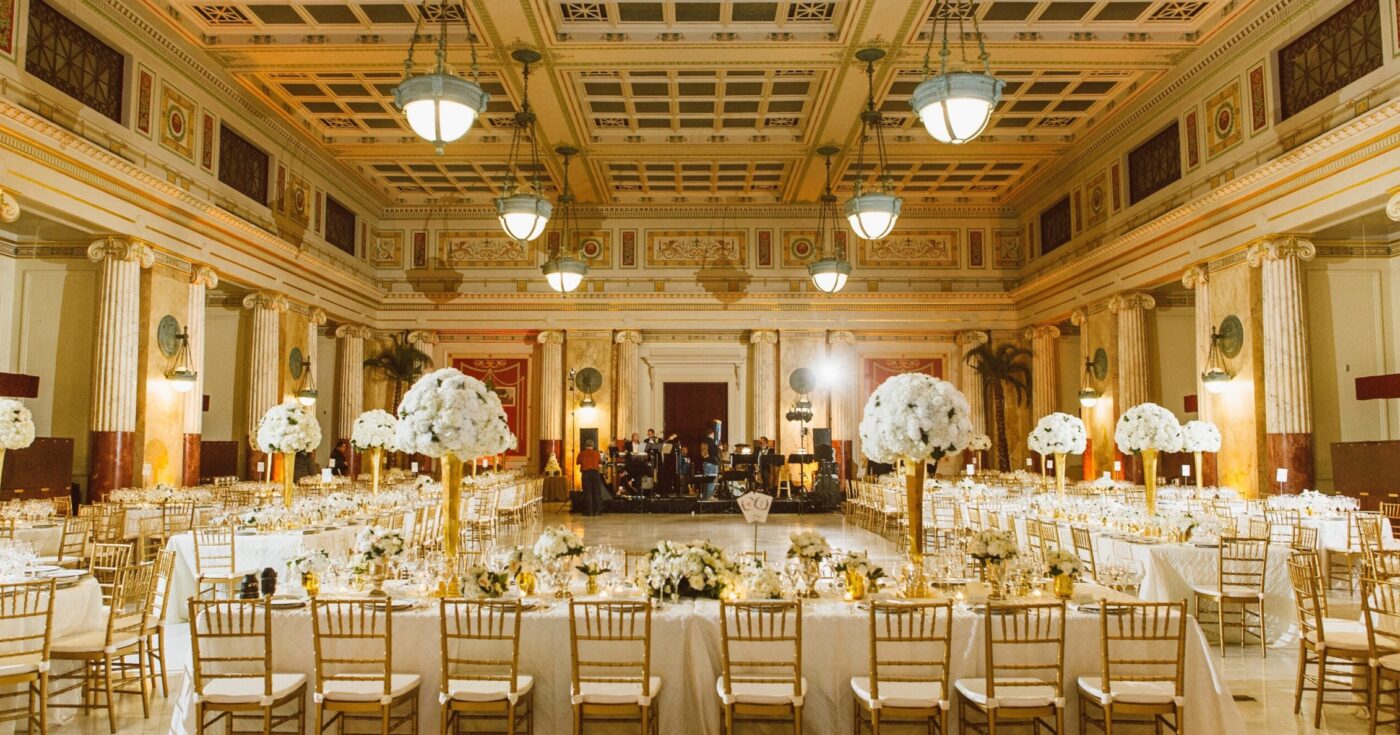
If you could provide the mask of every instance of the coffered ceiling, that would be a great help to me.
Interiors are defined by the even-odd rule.
[[[509,52],[527,46],[545,54],[529,85],[532,107],[538,112],[542,152],[567,143],[584,151],[570,175],[581,200],[602,203],[811,202],[821,194],[823,170],[816,148],[831,142],[843,148],[833,165],[838,189],[848,189],[857,176],[858,118],[868,83],[854,51],[873,44],[890,52],[873,77],[894,182],[909,201],[945,204],[1014,202],[1017,192],[1054,169],[1072,144],[1110,119],[1254,0],[1049,0],[935,4],[932,0],[639,1],[501,0],[418,4],[411,2],[142,0],[174,29],[209,52],[254,93],[364,176],[364,183],[388,204],[442,202],[484,204],[501,189],[515,112],[523,103],[522,77]],[[953,59],[959,59],[956,30],[972,41],[974,19],[988,44],[994,72],[1006,82],[1005,95],[986,134],[967,146],[943,146],[930,140],[907,102],[921,78],[932,15],[946,15],[955,29]],[[440,17],[449,19],[450,63],[458,73],[471,74],[467,29],[477,41],[480,82],[493,98],[482,122],[441,156],[413,136],[391,102],[411,39],[418,28],[417,69],[429,64]],[[561,162],[548,154],[542,175],[549,189],[560,188]]]

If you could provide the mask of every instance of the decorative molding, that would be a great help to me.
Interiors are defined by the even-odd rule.
[[[322,309],[318,307],[314,307],[309,309],[307,320],[309,324],[318,327],[325,325],[327,321],[327,313]]]
[[[856,343],[856,336],[854,332],[846,330],[833,330],[828,333],[828,344],[836,344],[851,345]]]
[[[619,203],[615,205],[586,204],[577,206],[576,215],[579,220],[612,219],[634,219],[645,220],[668,219],[711,219],[716,215],[713,208],[690,205],[667,206],[650,204]],[[381,223],[390,226],[392,220],[460,219],[493,221],[499,216],[493,205],[423,205],[385,207],[381,212]],[[956,206],[918,206],[907,203],[901,212],[901,220],[934,219],[944,221],[951,219],[1014,219],[1017,213],[1012,207],[997,205],[971,204]],[[768,218],[815,219],[819,212],[819,206],[809,203],[730,204],[725,207],[735,219],[758,220]]]
[[[1400,221],[1400,191],[1396,191],[1389,199],[1386,206],[1386,212],[1388,217],[1394,221]]]
[[[0,222],[7,223],[12,223],[18,220],[21,213],[21,209],[16,199],[1,187],[0,190]]]
[[[1083,327],[1088,321],[1088,317],[1089,313],[1085,307],[1077,307],[1071,311],[1069,319],[1072,325],[1076,327]]]
[[[249,309],[269,309],[284,314],[290,306],[287,297],[280,293],[265,291],[256,291],[248,294],[242,299],[242,307]]]
[[[108,237],[92,243],[87,249],[87,255],[89,260],[96,263],[108,258],[125,261],[133,261],[138,262],[141,268],[151,268],[155,263],[155,252],[146,244],[140,241],[114,237]]]
[[[1264,240],[1251,245],[1247,251],[1246,260],[1251,267],[1260,267],[1266,260],[1280,260],[1293,255],[1303,262],[1313,261],[1317,254],[1317,249],[1311,241],[1291,235]]]
[[[1058,339],[1061,335],[1061,331],[1056,325],[1050,324],[1040,324],[1025,329],[1022,334],[1023,339],[1028,340],[1032,340],[1037,338]]]
[[[433,345],[439,343],[439,338],[436,332],[431,330],[413,330],[407,333],[406,338],[408,343],[413,344]]]
[[[988,332],[981,330],[968,330],[957,333],[956,338],[957,343],[967,349],[970,349],[981,345],[986,344],[990,341],[990,336]]]

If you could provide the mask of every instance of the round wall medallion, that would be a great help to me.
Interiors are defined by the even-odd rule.
[[[586,394],[591,395],[601,388],[603,381],[603,377],[598,369],[591,367],[587,367],[576,372],[574,380],[576,389]]]
[[[293,379],[300,379],[304,368],[303,367],[304,357],[300,347],[293,347],[290,352],[289,356],[288,365],[289,373]]]
[[[171,357],[177,352],[179,345],[179,338],[182,331],[178,322],[173,315],[164,315],[159,322],[156,335],[159,349],[164,356]]]
[[[1103,348],[1098,348],[1095,352],[1091,361],[1092,372],[1096,380],[1103,380],[1107,377],[1108,369],[1108,358],[1106,352]]]
[[[810,394],[816,387],[816,381],[815,374],[808,368],[803,367],[795,370],[790,374],[789,381],[790,388],[795,392],[802,395]]]
[[[1228,358],[1236,358],[1242,349],[1244,338],[1244,330],[1241,320],[1234,314],[1226,316],[1217,329],[1218,341],[1218,346],[1222,354]]]

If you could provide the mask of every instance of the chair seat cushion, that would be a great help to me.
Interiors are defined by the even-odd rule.
[[[1172,704],[1175,700],[1175,688],[1173,682],[1159,681],[1115,681],[1112,685],[1112,702],[1136,704]],[[1078,684],[1081,691],[1103,704],[1110,700],[1103,690],[1102,677],[1084,676],[1078,678]]]
[[[1041,707],[1060,704],[1055,687],[1051,684],[1042,680],[1030,678],[999,678],[994,681],[997,688],[995,706],[1009,708],[1022,707]],[[986,679],[980,678],[960,679],[954,683],[955,689],[972,703],[984,707],[990,707],[986,689]]]
[[[882,708],[920,708],[947,707],[947,702],[943,698],[942,682],[899,682],[893,681],[881,682],[879,687],[880,697],[877,701],[872,697],[869,677],[853,677],[850,682],[854,694],[868,707],[875,709]]]
[[[47,667],[43,666],[43,662],[40,654],[34,653],[21,656],[15,656],[5,659],[6,664],[0,665],[0,678],[36,673]]]
[[[656,697],[662,685],[662,680],[658,677],[649,677],[649,697],[643,697],[640,682],[583,682],[573,696],[574,703],[607,704],[636,704],[645,706],[650,704],[650,700]]]
[[[321,692],[323,700],[354,702],[366,702],[381,701],[384,696],[384,688],[382,680],[328,680],[323,683]],[[413,690],[420,685],[421,678],[418,674],[391,674],[389,698],[395,699]]]
[[[1400,653],[1394,653],[1380,657],[1377,661],[1378,667],[1394,672],[1400,672]]]
[[[1341,649],[1362,652],[1369,652],[1370,646],[1368,635],[1363,625],[1359,630],[1346,626],[1339,626],[1335,628],[1330,625],[1332,619],[1326,619],[1324,623],[1323,634],[1327,649]],[[1395,651],[1394,646],[1388,644],[1386,640],[1378,636],[1377,648],[1382,651]],[[1316,646],[1318,637],[1316,631],[1305,633],[1304,638],[1309,644]]]
[[[474,702],[515,701],[521,696],[531,691],[533,684],[533,677],[529,675],[517,675],[517,689],[511,692],[509,681],[458,679],[449,680],[447,690],[447,699]]]
[[[780,682],[776,683],[736,681],[731,682],[730,692],[726,695],[723,676],[717,678],[716,689],[722,701],[728,704],[791,705],[801,706],[807,690],[807,682],[804,676],[800,682],[800,694],[794,695],[792,683]]]
[[[77,634],[55,640],[51,643],[51,651],[55,653],[102,653],[106,648],[106,629],[101,629]],[[139,639],[135,636],[126,639],[115,641],[111,648],[115,652],[134,646],[138,643]]]
[[[1193,585],[1193,590],[1197,595],[1235,600],[1263,600],[1263,592],[1247,587],[1226,585],[1222,590],[1214,585]]]
[[[202,693],[204,701],[213,704],[245,704],[263,702],[269,704],[290,695],[306,683],[306,675],[298,673],[272,673],[271,696],[264,700],[264,683],[261,677],[253,678],[233,678],[215,679],[207,682]]]

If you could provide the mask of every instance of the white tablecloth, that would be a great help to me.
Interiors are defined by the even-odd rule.
[[[719,704],[714,687],[721,668],[721,644],[717,601],[683,601],[655,612],[653,622],[652,673],[664,681],[657,700],[661,719],[660,731],[669,735],[711,734],[719,731]],[[848,604],[832,601],[809,601],[804,610],[803,670],[809,686],[804,708],[804,726],[808,733],[846,733],[853,716],[850,677],[868,675],[868,613]],[[535,676],[536,733],[568,733],[571,717],[568,605],[556,604],[547,610],[528,612],[523,620],[520,671]],[[1186,658],[1186,732],[1244,733],[1243,723],[1221,673],[1220,663],[1194,622],[1189,625]],[[439,720],[440,624],[436,606],[394,614],[394,671],[420,674],[420,732],[436,732]],[[1098,616],[1074,612],[1068,617],[1065,662],[1067,728],[1077,721],[1077,676],[1100,674]],[[314,688],[311,618],[308,609],[274,613],[274,667],[278,672],[303,672]],[[983,674],[983,617],[961,609],[955,615],[952,679]],[[194,733],[193,707],[187,701],[177,704],[171,732]]]
[[[56,556],[60,549],[63,530],[62,523],[53,524],[45,523],[34,526],[18,526],[15,531],[15,540],[29,543],[38,556]]]

